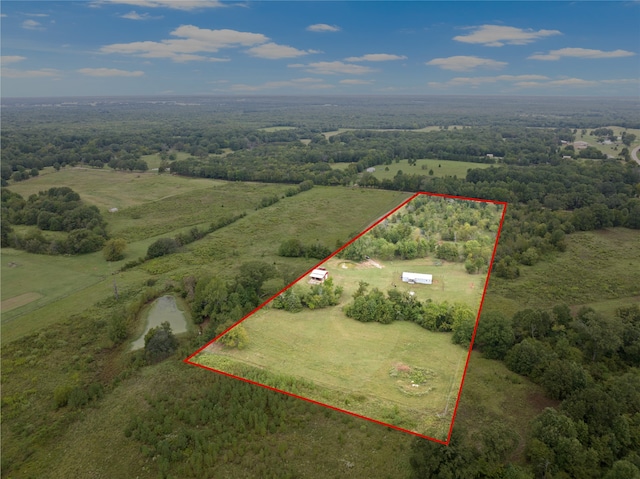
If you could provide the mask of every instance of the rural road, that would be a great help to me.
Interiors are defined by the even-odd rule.
[[[640,150],[640,146],[636,146],[631,152],[631,156],[635,162],[636,161],[639,165],[640,164],[640,160],[638,157],[638,151]]]

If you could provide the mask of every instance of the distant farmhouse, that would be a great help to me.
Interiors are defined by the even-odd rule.
[[[432,274],[422,274],[418,273],[402,272],[402,281],[411,284],[432,284]]]
[[[366,169],[366,172],[372,173],[375,172],[375,167],[370,167]]]
[[[588,147],[589,146],[587,142],[583,141],[575,141],[573,144],[574,148],[577,149],[584,149]]]
[[[322,283],[328,278],[329,272],[324,268],[316,268],[311,272],[310,277],[311,282],[317,282]]]

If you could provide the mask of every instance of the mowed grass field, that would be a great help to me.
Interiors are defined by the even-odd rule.
[[[405,174],[416,174],[425,176],[429,176],[429,171],[433,170],[433,177],[455,176],[462,178],[466,177],[467,169],[482,169],[487,168],[492,165],[480,163],[444,160],[428,159],[418,159],[415,166],[409,165],[408,160],[400,160],[398,163],[394,162],[389,165],[377,165],[372,175],[380,180],[387,179],[393,179],[400,170]]]
[[[220,349],[215,345],[197,357],[195,362],[225,371],[216,360],[216,355],[224,355],[278,375],[286,375],[309,381],[321,387],[310,391],[305,397],[358,414],[444,440],[447,435],[463,372],[467,350],[451,343],[449,334],[429,332],[412,323],[398,322],[387,325],[376,323],[362,323],[344,316],[339,307],[293,313],[265,308],[242,322],[249,336],[250,345],[244,350]],[[412,388],[409,379],[395,376],[396,367],[423,368],[432,375],[428,382]]]
[[[356,263],[333,257],[322,266],[328,270],[336,285],[341,285],[345,288],[344,297],[350,297],[357,290],[359,281],[366,281],[369,285],[369,290],[376,288],[384,292],[395,288],[405,293],[413,292],[418,300],[424,301],[430,299],[436,302],[446,301],[450,303],[462,302],[477,312],[481,298],[486,278],[486,274],[477,274],[471,275],[466,272],[462,263],[453,263],[428,257],[405,261],[384,261],[374,258],[372,262]],[[429,285],[405,283],[401,281],[402,272],[409,272],[427,274],[433,274],[433,284]],[[379,269],[374,264],[381,266]],[[305,282],[306,278],[300,282]]]
[[[465,303],[478,312],[486,275],[468,275],[461,264],[444,264],[436,267],[432,258],[386,262],[375,260],[359,263],[333,258],[323,264],[336,286],[342,286],[344,291],[339,305],[320,310],[291,313],[267,306],[243,322],[251,341],[249,347],[243,350],[229,350],[214,346],[209,350],[214,356],[204,354],[198,357],[197,362],[231,373],[214,355],[221,354],[276,374],[283,374],[310,381],[337,393],[332,394],[323,389],[308,392],[310,398],[346,410],[443,440],[448,433],[451,416],[461,383],[467,350],[451,343],[450,334],[430,332],[413,323],[399,322],[388,325],[360,322],[346,317],[342,311],[343,306],[349,303],[361,280],[366,281],[370,289],[377,288],[384,292],[394,288],[408,292],[413,291],[418,299]],[[398,365],[425,369],[434,375],[426,385],[414,386],[392,374]],[[406,284],[401,281],[402,271],[434,274],[434,285]],[[294,287],[308,288],[308,278],[304,277]],[[346,396],[360,397],[360,401],[350,402]],[[407,387],[414,391],[415,395],[406,392]],[[391,412],[399,408],[397,415]]]

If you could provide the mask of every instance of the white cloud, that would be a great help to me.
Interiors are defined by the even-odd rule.
[[[48,17],[49,15],[50,14],[36,13],[25,13],[24,15],[32,17]]]
[[[540,53],[529,56],[528,59],[554,61],[559,60],[564,57],[583,58],[591,59],[614,58],[634,56],[634,52],[623,50],[605,51],[593,49],[577,48],[562,48],[564,49],[552,50],[547,54],[540,54]]]
[[[270,39],[261,34],[226,29],[216,30],[204,29],[191,25],[182,25],[169,34],[180,38],[157,41],[144,41],[106,45],[99,50],[103,53],[115,54],[126,54],[149,58],[168,58],[176,62],[197,61],[228,61],[227,59],[213,58],[201,55],[203,53],[213,53],[225,48],[232,48],[242,46],[251,46],[264,43]]]
[[[140,14],[135,11],[131,11],[131,12],[121,15],[120,17],[125,19],[136,20],[140,21],[141,20],[159,19],[163,17],[159,17],[161,16],[156,17],[152,16],[148,13],[146,13]]]
[[[218,0],[102,0],[93,3],[93,5],[108,4],[123,4],[149,8],[165,8],[190,11],[191,10],[205,8],[214,8],[225,7],[224,3]]]
[[[78,72],[88,76],[97,77],[139,77],[144,75],[144,71],[129,71],[117,69],[105,68],[85,68],[77,70]]]
[[[289,67],[298,68],[304,68],[309,72],[317,74],[364,74],[374,72],[375,70],[365,66],[349,64],[338,61],[334,61],[332,62],[317,62],[306,64],[290,64]]]
[[[26,59],[26,57],[20,56],[0,56],[0,65],[4,66],[5,65],[22,61]]]
[[[431,82],[427,85],[436,88],[463,87],[477,88],[482,85],[499,83],[499,82],[511,84],[514,87],[521,89],[527,89],[534,88],[538,89],[559,88],[590,87],[605,85],[619,85],[634,84],[640,86],[640,79],[620,79],[588,80],[577,78],[559,78],[553,79],[543,75],[529,74],[531,75],[505,75],[473,77],[457,77],[445,82]]]
[[[507,65],[507,62],[503,62],[474,56],[451,56],[453,57],[441,58],[436,58],[426,63],[426,65],[438,66],[439,67],[446,70],[459,71],[469,71],[479,67],[494,69],[498,69]]]
[[[466,35],[455,36],[453,39],[460,42],[475,44],[481,44],[485,46],[490,46],[499,47],[507,44],[512,45],[524,45],[542,38],[562,34],[557,30],[541,30],[535,31],[531,29],[523,29],[514,27],[495,25],[483,25],[475,27],[468,27],[474,31]]]
[[[530,81],[549,80],[548,76],[540,75],[531,74],[527,75],[504,75],[490,76],[468,77],[456,77],[446,82],[430,82],[428,86],[437,87],[446,87],[467,86],[476,87],[483,84],[488,84],[502,82],[521,82]]]
[[[360,57],[351,57],[345,58],[345,61],[352,62],[366,61],[377,62],[383,61],[402,60],[406,59],[408,57],[401,55],[388,54],[382,53],[376,54],[367,54]]]
[[[307,27],[306,30],[314,32],[335,32],[340,31],[340,27],[336,26],[337,25],[319,24],[315,24]]]
[[[604,84],[635,84],[640,85],[640,79],[636,78],[634,79],[617,79],[601,80],[600,82]]]
[[[371,80],[351,79],[346,79],[338,81],[340,84],[353,85],[366,85],[371,84],[374,82]]]
[[[3,68],[1,72],[2,77],[9,78],[39,78],[46,77],[57,78],[61,76],[59,70],[46,68],[38,70],[18,70],[7,68]]]
[[[43,28],[41,23],[34,20],[25,20],[22,24],[22,28],[30,30],[41,30],[45,29]]]
[[[247,51],[251,56],[268,59],[273,59],[292,58],[306,55],[312,53],[318,53],[314,50],[308,50],[308,51],[296,49],[296,48],[284,45],[281,45],[271,42],[251,48]]]
[[[292,88],[304,90],[313,90],[334,88],[334,85],[324,83],[324,79],[306,78],[300,78],[298,79],[268,82],[258,85],[235,84],[230,87],[230,91],[254,91],[269,90],[285,88]]]
[[[568,86],[575,87],[590,86],[594,86],[599,83],[596,81],[592,81],[576,78],[568,78],[564,79],[550,81],[545,83],[545,85],[550,86]]]
[[[7,15],[3,13],[4,14],[0,14],[0,18],[6,18],[7,16]]]

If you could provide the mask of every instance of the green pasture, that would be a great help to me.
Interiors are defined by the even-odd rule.
[[[340,305],[320,310],[291,313],[266,307],[242,323],[250,336],[250,346],[244,350],[224,350],[216,352],[276,374],[285,374],[313,382],[335,393],[309,390],[310,398],[347,410],[444,440],[448,431],[449,415],[453,410],[467,351],[451,343],[449,334],[430,332],[412,323],[399,322],[389,325],[359,322],[346,317],[342,311],[362,281],[385,292],[394,287],[406,292],[413,291],[418,299],[467,303],[474,310],[478,310],[486,275],[468,275],[461,264],[444,264],[436,267],[430,258],[407,261],[370,261],[359,264],[333,257],[324,264],[336,286],[343,286],[344,290]],[[428,369],[435,376],[425,385],[409,388],[417,392],[429,388],[423,395],[411,395],[399,390],[398,379],[389,373],[399,364]],[[399,280],[403,271],[434,274],[434,285],[409,285]],[[221,368],[215,357],[202,356],[196,361]],[[368,399],[351,403],[345,395],[363,396]],[[295,286],[308,289],[306,277]],[[395,406],[401,409],[397,417],[390,413]]]
[[[209,182],[209,187],[190,190],[119,210],[106,216],[111,226],[109,231],[114,235],[132,241],[173,232],[180,228],[201,225],[207,225],[220,219],[253,211],[264,197],[276,195],[281,197],[286,187],[282,185],[272,185],[256,183],[220,182],[209,180],[204,180]]]
[[[611,228],[606,230],[574,233],[566,237],[567,250],[533,266],[519,266],[521,274],[517,280],[506,280],[493,276],[491,277],[486,299],[487,307],[493,309],[495,295],[510,301],[515,301],[519,309],[530,308],[546,308],[562,303],[574,306],[598,304],[602,310],[615,310],[616,304],[623,305],[632,302],[640,293],[640,235],[637,231],[624,228]]]
[[[153,172],[138,173],[115,171],[108,168],[101,169],[85,168],[68,168],[30,179],[10,185],[10,189],[26,198],[30,195],[55,187],[68,186],[78,193],[85,202],[98,206],[105,215],[107,210],[115,207],[120,209],[147,203],[198,189],[208,189],[225,184],[225,182],[207,179],[189,178]]]
[[[532,420],[546,407],[557,407],[559,402],[547,398],[542,388],[529,380],[508,370],[503,362],[482,358],[482,354],[473,351],[470,357],[454,425],[472,436],[486,430],[499,431],[501,435],[511,435],[518,445],[508,460],[517,463],[525,463],[525,446],[529,438]]]
[[[405,174],[414,174],[426,176],[430,176],[428,171],[433,170],[433,177],[455,176],[462,178],[466,177],[467,169],[487,168],[492,165],[482,163],[478,163],[458,161],[430,159],[420,159],[416,161],[416,165],[409,165],[408,160],[401,160],[388,165],[375,165],[375,171],[371,174],[379,180],[388,179],[392,179],[397,175],[400,170]]]
[[[141,159],[145,160],[150,170],[153,169],[157,169],[163,161],[158,153],[153,154],[147,155],[142,156]],[[191,154],[184,152],[172,151],[176,156],[176,160],[183,160],[191,157]]]
[[[621,141],[607,145],[597,143],[597,137],[590,134],[594,129],[586,129],[586,134],[582,135],[582,130],[578,129],[575,137],[576,141],[586,141],[589,145],[597,148],[605,154],[617,157],[620,153],[622,149],[626,147]],[[629,128],[625,128],[617,126],[608,126],[607,128],[611,129],[616,136],[621,136],[622,132],[625,131],[636,135],[636,138],[629,148],[630,151],[640,144],[640,129]],[[617,151],[615,148],[617,145]]]
[[[323,265],[328,270],[336,285],[342,285],[345,290],[344,295],[349,298],[358,288],[359,281],[366,281],[369,285],[369,290],[376,288],[386,293],[389,289],[397,289],[405,293],[414,292],[417,299],[423,301],[430,299],[436,302],[446,301],[450,303],[460,302],[465,303],[474,310],[478,309],[482,295],[486,274],[468,274],[462,263],[453,263],[428,257],[411,260],[382,261],[372,258],[381,268],[373,266],[370,262],[358,263],[342,260],[338,258],[333,258]],[[427,274],[432,274],[434,283],[430,285],[418,284],[409,284],[401,281],[402,272],[409,272]]]
[[[346,241],[349,235],[360,232],[370,223],[402,202],[408,195],[400,192],[367,191],[351,188],[317,187],[293,197],[284,198],[272,206],[256,210],[256,206],[263,197],[284,193],[285,185],[194,180],[168,175],[125,173],[91,170],[70,169],[11,185],[11,190],[26,195],[55,186],[67,185],[75,189],[87,203],[92,204],[99,193],[118,192],[130,206],[121,208],[117,213],[104,213],[111,236],[125,238],[128,242],[125,258],[119,262],[107,263],[100,252],[74,257],[37,255],[5,248],[2,252],[1,271],[3,280],[2,301],[14,299],[8,306],[19,305],[2,313],[2,343],[7,342],[81,312],[89,305],[113,295],[113,273],[127,262],[145,256],[148,246],[159,237],[172,236],[196,226],[204,228],[217,219],[246,212],[245,218],[183,248],[182,252],[152,260],[141,266],[116,275],[122,287],[139,283],[152,276],[167,275],[178,280],[187,275],[216,273],[231,278],[243,262],[254,260],[275,262],[280,270],[300,274],[318,261],[312,259],[279,257],[277,253],[280,243],[286,239],[299,238],[306,243],[318,241],[333,249],[338,240]],[[112,177],[121,181],[114,186],[99,179]],[[57,177],[63,180],[60,184],[52,180]]]
[[[449,421],[443,422],[439,416],[446,417],[453,412],[467,351],[451,343],[449,334],[429,332],[412,323],[401,322],[384,325],[377,323],[363,323],[345,317],[339,306],[321,310],[292,313],[270,309],[262,310],[242,323],[249,335],[250,345],[244,350],[222,350],[213,355],[222,354],[250,365],[265,369],[271,373],[288,375],[318,384],[321,389],[308,391],[312,399],[378,420],[414,430],[444,440],[448,431]],[[412,388],[409,380],[392,375],[398,365],[427,370],[432,376],[427,383]],[[208,354],[204,353],[195,360],[208,365],[216,365],[215,357],[207,359]],[[389,415],[395,406],[399,409],[397,423]],[[412,393],[400,391],[402,385]],[[348,396],[361,399],[349,401]],[[323,387],[337,393],[325,392]]]

